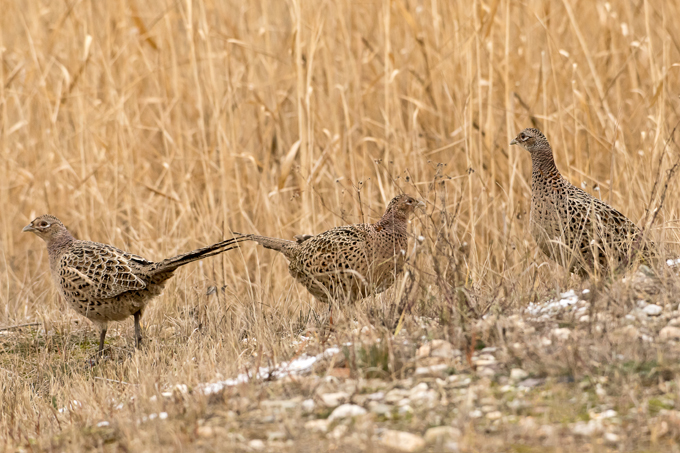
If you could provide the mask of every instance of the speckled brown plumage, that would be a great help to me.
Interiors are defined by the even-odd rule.
[[[625,216],[605,203],[571,184],[561,175],[554,162],[553,152],[547,139],[538,129],[528,128],[521,132],[511,143],[519,145],[530,152],[532,160],[532,197],[530,221],[532,234],[539,248],[550,258],[574,272],[585,274],[599,268],[600,272],[625,266],[635,257],[646,256],[652,252],[653,244],[642,237],[640,229]]]
[[[141,343],[141,331],[139,321],[147,304],[162,292],[166,281],[170,278],[178,267],[203,258],[215,255],[234,248],[236,241],[232,239],[158,262],[153,262],[136,255],[118,249],[110,245],[75,239],[58,218],[50,215],[44,215],[37,218],[22,230],[32,232],[46,241],[48,251],[51,273],[59,293],[75,311],[101,326],[99,353],[103,350],[108,321],[121,321],[130,316],[134,317],[136,345]]]
[[[305,286],[314,297],[323,302],[329,302],[334,299],[353,301],[363,298],[372,293],[379,293],[390,287],[403,269],[408,241],[407,228],[409,219],[415,208],[424,204],[407,195],[400,195],[393,199],[381,219],[374,224],[356,224],[337,227],[317,235],[297,235],[295,241],[252,235],[240,235],[240,239],[252,240],[267,248],[281,252],[289,262],[289,272],[297,281]]]

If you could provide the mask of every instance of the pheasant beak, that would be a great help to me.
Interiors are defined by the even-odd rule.
[[[515,145],[519,144],[516,138],[514,139],[510,142],[510,145]]]
[[[416,206],[418,208],[424,208],[426,207],[426,203],[422,200],[418,200],[418,202]]]
[[[35,230],[35,228],[30,224],[26,226],[22,229],[22,232],[34,232]]]

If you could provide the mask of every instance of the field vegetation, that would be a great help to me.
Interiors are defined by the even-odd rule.
[[[662,260],[626,273],[579,278],[541,256],[529,232],[531,167],[529,153],[507,144],[525,127],[539,127],[552,142],[558,167],[571,182],[613,205],[646,230],[670,258],[677,255],[680,181],[671,170],[680,159],[680,51],[680,2],[660,0],[562,0],[204,1],[3,1],[0,19],[0,246],[0,444],[5,451],[514,451],[677,451],[680,435],[680,318],[677,273]],[[155,261],[230,237],[232,231],[288,238],[345,224],[376,221],[393,195],[403,192],[423,198],[428,206],[412,220],[407,275],[390,290],[352,306],[335,306],[331,329],[327,310],[290,278],[284,257],[251,244],[181,269],[143,315],[145,344],[135,351],[132,320],[110,325],[106,360],[89,366],[98,342],[97,327],[68,308],[55,291],[43,242],[20,230],[36,216],[48,212],[60,218],[78,238],[105,242]],[[304,359],[314,363],[293,373],[284,364]],[[350,416],[334,413],[342,403],[353,405]]]

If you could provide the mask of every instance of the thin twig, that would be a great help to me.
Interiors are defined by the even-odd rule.
[[[34,322],[32,323],[28,323],[11,326],[2,327],[1,326],[0,331],[4,331],[16,329],[24,327],[28,327],[37,326],[41,324],[40,322]]]

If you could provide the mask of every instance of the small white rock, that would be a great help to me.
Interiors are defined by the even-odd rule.
[[[380,440],[381,444],[387,447],[398,451],[407,452],[416,452],[424,448],[426,444],[425,440],[419,436],[408,432],[391,430],[384,431]]]
[[[514,381],[520,381],[528,377],[529,375],[526,371],[520,368],[513,368],[510,373],[510,379]]]
[[[501,418],[502,417],[502,413],[499,411],[493,411],[486,414],[486,418],[493,421],[493,420],[497,420]]]
[[[615,444],[619,442],[619,437],[617,434],[610,432],[606,432],[604,435],[605,442],[606,441],[610,443]]]
[[[332,408],[336,407],[348,401],[350,396],[348,393],[342,392],[338,392],[336,393],[328,393],[320,395],[320,398],[325,406]]]
[[[551,331],[551,335],[555,338],[560,341],[565,341],[569,339],[572,333],[570,329],[568,328],[556,328]]]
[[[460,430],[456,428],[449,426],[439,426],[428,429],[424,437],[425,441],[429,444],[437,444],[442,443],[448,440],[458,440],[462,435]]]
[[[304,400],[301,404],[301,409],[306,413],[314,412],[313,411],[315,407],[315,402],[311,399],[306,399],[308,400]]]
[[[329,420],[321,419],[317,419],[315,420],[311,420],[305,423],[304,427],[307,430],[314,432],[327,433],[330,422]]]
[[[410,389],[409,393],[412,395],[425,391],[427,391],[429,387],[426,383],[422,382]]]
[[[336,439],[340,439],[340,438],[344,437],[348,429],[348,425],[341,424],[337,426],[326,436],[328,437]]]
[[[352,404],[343,404],[336,408],[331,414],[328,419],[330,421],[346,418],[354,417],[363,415],[367,413],[366,409],[360,406]]]
[[[257,451],[261,451],[265,449],[265,444],[262,440],[258,439],[254,439],[250,441],[249,440],[248,447],[251,449]]]
[[[662,313],[663,309],[663,308],[658,305],[654,304],[650,304],[646,306],[641,310],[648,316],[658,316]]]
[[[484,415],[482,411],[477,409],[475,410],[474,410],[469,413],[469,417],[474,419],[479,418],[480,418]]]
[[[676,340],[680,340],[680,328],[673,326],[665,326],[659,333],[659,339],[663,341]]]

